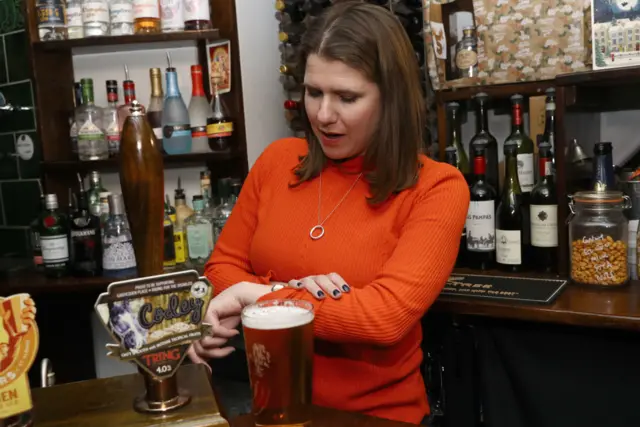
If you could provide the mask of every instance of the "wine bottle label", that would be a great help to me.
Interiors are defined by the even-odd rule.
[[[468,251],[487,252],[496,250],[495,243],[496,234],[495,229],[495,200],[487,201],[471,201],[469,207],[466,223],[467,236],[467,247]]]
[[[39,1],[36,6],[38,17],[38,27],[64,27],[65,23],[65,16],[63,3],[59,0],[55,1]]]
[[[205,126],[196,126],[198,127],[193,127],[191,128],[191,132],[192,138],[203,137],[207,137],[207,127]]]
[[[69,250],[68,239],[66,235],[46,236],[40,236],[40,241],[42,252],[43,262],[46,264],[54,264],[69,261]]]
[[[558,247],[558,240],[557,205],[532,205],[530,207],[531,242],[531,244],[536,247]]]
[[[191,136],[191,128],[189,124],[178,124],[176,125],[165,125],[163,128],[163,138],[169,139],[172,138],[176,138],[180,137]]]
[[[160,9],[159,5],[158,0],[133,0],[133,9],[134,19],[148,18],[159,19],[160,17]]]
[[[123,2],[115,2],[111,4],[110,10],[110,14],[111,24],[129,23],[133,23],[134,18],[133,15],[133,6],[131,3]]]
[[[185,245],[184,238],[184,232],[180,231],[174,233],[174,240],[176,259],[176,263],[185,263],[186,261]]]
[[[207,21],[210,20],[209,0],[184,0],[184,21],[199,20],[203,20]]]
[[[187,244],[189,256],[191,259],[196,258],[208,258],[210,254],[210,246],[212,242],[211,229],[210,225],[205,224],[187,225]]]
[[[233,122],[223,122],[219,123],[208,124],[206,128],[207,136],[210,138],[218,138],[231,136],[233,132]]]
[[[107,1],[90,1],[88,2],[84,2],[82,8],[82,14],[84,24],[90,23],[99,22],[109,22],[109,7]]]
[[[525,154],[518,154],[517,157],[518,177],[522,192],[524,193],[531,192],[534,186],[535,181],[534,174],[534,162],[532,153]]]
[[[521,249],[522,245],[521,238],[521,230],[504,230],[496,229],[496,261],[501,264],[512,265],[520,265],[522,262],[522,256]]]
[[[78,5],[69,6],[66,10],[67,22],[68,27],[83,27],[82,7],[78,4]]]
[[[103,269],[108,270],[122,270],[136,267],[136,263],[134,251],[131,241],[124,241],[111,244],[105,244],[103,255]]]

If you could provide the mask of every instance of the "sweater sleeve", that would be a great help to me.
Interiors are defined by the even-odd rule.
[[[253,271],[249,259],[249,252],[252,238],[258,222],[258,212],[260,201],[260,194],[261,188],[269,177],[268,157],[270,151],[268,147],[254,164],[247,176],[236,204],[217,241],[213,252],[205,267],[204,274],[211,282],[214,287],[214,296],[235,284],[244,281],[256,283],[268,284],[270,280],[270,274],[263,276],[257,276]]]
[[[315,309],[314,333],[317,338],[340,343],[358,343],[391,346],[399,342],[421,318],[441,292],[453,268],[459,249],[460,237],[466,219],[470,196],[466,182],[460,173],[453,168],[448,167],[432,171],[439,176],[434,179],[435,183],[416,196],[409,214],[401,229],[397,246],[373,282],[351,290],[338,300],[330,298],[318,301],[306,291],[286,288],[263,296],[260,300],[277,299],[301,299],[311,302]]]

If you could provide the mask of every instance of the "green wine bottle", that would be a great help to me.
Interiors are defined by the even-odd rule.
[[[528,204],[529,195],[533,188],[535,183],[534,168],[534,146],[533,142],[526,133],[524,129],[523,116],[523,95],[516,94],[511,97],[512,109],[512,117],[511,134],[506,138],[505,145],[512,141],[517,143],[517,159],[518,177],[522,192],[524,203]]]
[[[467,180],[469,182],[470,169],[469,160],[461,141],[461,125],[459,115],[459,104],[456,102],[447,103],[447,108],[449,117],[447,121],[449,128],[447,145],[455,147],[457,156],[457,163],[456,167],[460,170]]]

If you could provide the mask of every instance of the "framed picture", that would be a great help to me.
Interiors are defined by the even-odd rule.
[[[636,66],[640,65],[640,0],[592,0],[592,41],[593,69],[606,69]]]
[[[227,93],[231,91],[231,61],[230,40],[218,40],[218,41],[207,44],[207,54],[209,66],[210,93],[213,94],[215,90],[214,88],[215,84],[214,77],[219,78],[218,85],[218,92],[221,94]]]

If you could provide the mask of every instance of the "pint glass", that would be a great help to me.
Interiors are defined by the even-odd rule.
[[[272,300],[251,305],[244,308],[241,315],[251,384],[253,395],[253,412],[256,426],[303,426],[309,423],[307,406],[311,404],[312,392],[313,336],[313,323],[314,315],[312,303],[298,300]]]

